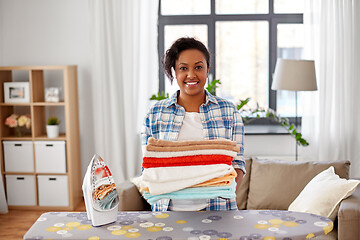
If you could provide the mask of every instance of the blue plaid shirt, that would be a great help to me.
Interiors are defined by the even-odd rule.
[[[234,168],[240,168],[245,174],[245,163],[243,159],[243,148],[244,126],[241,117],[234,104],[228,101],[211,94],[205,90],[206,96],[206,102],[199,107],[200,116],[203,126],[203,134],[204,138],[209,140],[213,139],[222,138],[228,139],[236,142],[240,146],[240,150],[237,155],[233,160],[232,164]],[[178,90],[172,97],[155,103],[150,109],[145,118],[141,133],[142,145],[145,146],[149,137],[153,137],[159,139],[174,141],[178,139],[179,133],[185,114],[185,109],[177,103]],[[230,199],[216,198],[207,200],[209,206],[204,210],[232,210],[237,209],[236,203],[236,199]],[[153,211],[168,211],[171,204],[170,199],[163,199],[152,205]]]

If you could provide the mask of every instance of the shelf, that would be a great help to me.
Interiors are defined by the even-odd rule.
[[[3,175],[69,175],[66,173],[43,173],[27,172],[3,172]]]
[[[59,137],[55,138],[49,138],[45,135],[38,136],[33,138],[32,136],[28,135],[27,135],[23,137],[18,137],[12,136],[2,137],[1,139],[4,141],[25,141],[29,140],[30,141],[34,140],[34,141],[38,140],[55,141],[62,140],[66,140],[66,134],[59,134]]]
[[[35,175],[35,172],[3,172],[3,175]]]
[[[65,103],[63,102],[35,102],[34,101],[33,106],[65,106]]]
[[[62,175],[65,176],[69,174],[65,173],[37,173],[34,175],[60,175],[58,176]]]
[[[0,106],[5,106],[9,107],[16,106],[31,106],[31,104],[29,103],[0,103]]]
[[[0,165],[2,176],[5,180],[6,175],[21,175],[35,177],[35,187],[36,205],[13,206],[9,203],[9,209],[60,210],[73,210],[82,199],[81,178],[81,167],[78,104],[77,69],[76,65],[63,65],[61,66],[16,66],[0,67]],[[47,175],[64,176],[68,179],[68,184],[60,186],[67,189],[68,199],[68,206],[64,207],[60,204],[59,206],[41,206],[39,203],[39,183],[36,177],[42,177]],[[37,163],[41,166],[41,161],[36,161],[44,158],[36,154],[36,148],[38,141],[42,143],[46,142],[57,141],[64,141],[64,149],[61,149],[61,154],[64,154],[66,169],[58,173],[53,173],[58,168],[44,170],[46,173],[41,172],[40,168],[35,168]],[[4,102],[4,82],[29,82],[29,88],[30,102],[22,103],[14,103]],[[14,128],[10,128],[4,124],[6,118],[14,113],[20,115],[29,114],[31,117],[31,129],[27,129],[23,137],[17,137]],[[58,138],[48,138],[46,132],[47,119],[52,116],[57,116],[61,122],[60,129],[61,132]],[[22,164],[15,164],[15,168],[9,168],[5,172],[5,152],[13,154],[15,156],[6,155],[10,160],[15,159],[25,159],[34,169],[28,169],[32,172],[23,172],[27,170],[18,166]],[[46,88],[57,88],[61,89],[59,95],[60,102],[45,102]],[[24,149],[15,149],[11,147],[11,143],[7,144],[3,141],[15,141],[13,142],[27,141],[25,145],[33,144],[28,148],[33,150],[32,153],[25,153],[21,156]],[[42,151],[50,155],[46,159],[59,156],[56,152],[52,151],[53,148]],[[8,194],[8,190],[6,185],[6,194]]]
[[[28,141],[26,140],[32,141],[32,137],[31,135],[27,135],[23,137],[20,137],[10,136],[0,138],[3,140],[9,141],[7,140],[12,141]]]
[[[42,140],[51,141],[62,140],[66,140],[66,134],[59,134],[59,137],[55,138],[49,138],[45,135],[38,136],[33,139],[35,140]]]

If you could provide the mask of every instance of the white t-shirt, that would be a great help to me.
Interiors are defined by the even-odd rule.
[[[189,140],[203,140],[203,128],[200,116],[200,113],[194,112],[185,112],[184,120],[179,132],[178,141]]]
[[[203,128],[200,116],[200,113],[194,112],[185,112],[185,116],[179,134],[178,141],[187,140],[203,140]],[[172,199],[170,209],[174,211],[195,211],[203,209],[207,206],[207,199]]]

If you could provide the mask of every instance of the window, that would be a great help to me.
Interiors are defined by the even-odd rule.
[[[181,1],[175,0],[159,0],[159,56],[163,56],[165,50],[178,38],[184,36],[196,37],[209,47],[212,57],[209,80],[215,78],[221,80],[222,84],[217,90],[217,95],[237,103],[241,100],[251,96],[253,106],[257,103],[262,107],[269,107],[276,110],[281,116],[291,117],[295,116],[294,92],[288,91],[271,91],[272,76],[277,58],[302,59],[304,42],[303,21],[303,1],[299,0],[188,0]],[[161,61],[159,61],[160,71],[160,77],[159,90],[171,93],[178,89],[175,81],[172,86],[162,72]]]

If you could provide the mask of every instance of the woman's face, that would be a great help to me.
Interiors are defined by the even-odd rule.
[[[200,51],[196,49],[189,49],[181,52],[175,64],[175,74],[178,84],[180,88],[180,94],[184,94],[190,96],[195,96],[200,94],[204,94],[204,88],[208,74],[209,70],[204,54]]]

